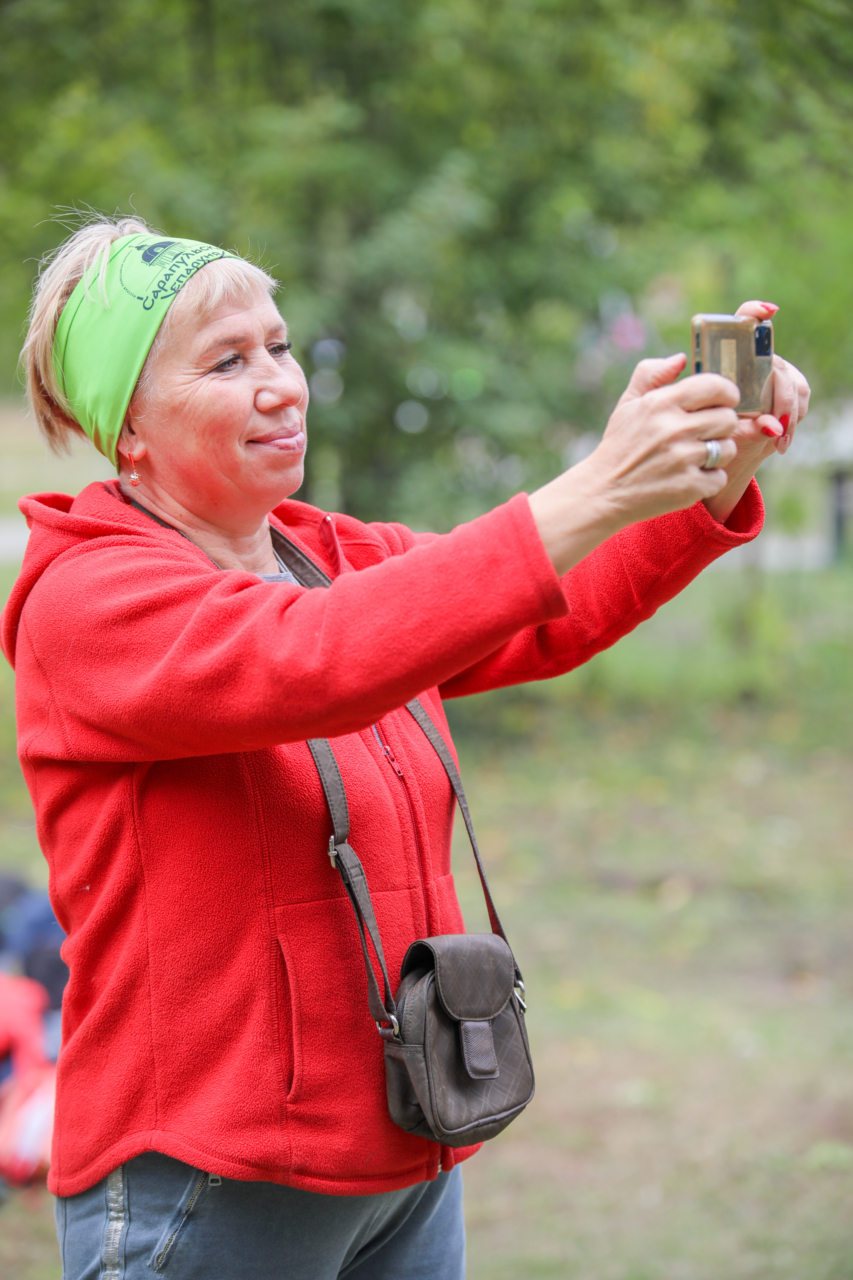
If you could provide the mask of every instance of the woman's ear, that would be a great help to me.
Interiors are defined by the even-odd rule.
[[[147,454],[147,448],[143,439],[137,434],[132,425],[130,411],[128,413],[117,442],[117,452],[129,460],[132,454],[133,463],[137,462]]]

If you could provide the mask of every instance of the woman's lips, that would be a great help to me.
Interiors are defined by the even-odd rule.
[[[306,438],[304,430],[298,429],[294,431],[284,431],[271,436],[249,440],[247,444],[267,448],[284,453],[299,453],[304,452],[306,445]]]

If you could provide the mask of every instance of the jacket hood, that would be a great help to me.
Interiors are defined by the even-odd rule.
[[[60,493],[38,493],[21,498],[18,505],[27,521],[30,534],[20,573],[0,618],[0,643],[7,659],[14,668],[17,635],[21,614],[30,593],[45,572],[61,557],[98,544],[129,537],[160,541],[164,538],[179,538],[183,549],[196,554],[205,565],[211,564],[204,552],[177,532],[163,527],[135,508],[123,497],[117,479],[90,484],[75,497]],[[319,545],[310,549],[328,559],[332,577],[345,568],[333,519],[309,504],[288,500],[276,508],[274,515],[291,536],[304,531],[309,537],[309,543],[316,543],[319,533]]]
[[[14,668],[16,640],[22,610],[30,593],[43,574],[55,560],[80,544],[111,536],[120,536],[129,532],[128,512],[138,520],[141,515],[122,501],[116,481],[89,485],[76,498],[66,494],[46,492],[26,496],[19,500],[18,506],[26,519],[30,534],[20,572],[4,609],[0,626],[0,642],[7,659]]]

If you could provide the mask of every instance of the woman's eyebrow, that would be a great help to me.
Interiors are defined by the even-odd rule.
[[[203,360],[218,350],[229,347],[240,347],[251,341],[253,335],[245,332],[234,332],[208,344],[199,357]],[[273,325],[264,335],[267,342],[271,337],[281,334],[285,339],[287,335],[287,324],[283,321],[279,324]]]
[[[221,349],[229,347],[237,347],[245,345],[250,336],[245,333],[233,333],[209,343],[202,352],[200,358],[204,359]]]

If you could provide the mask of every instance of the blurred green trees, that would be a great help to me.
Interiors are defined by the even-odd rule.
[[[50,219],[57,205],[138,212],[164,231],[217,241],[261,258],[284,282],[280,302],[313,385],[307,495],[324,505],[442,527],[548,475],[585,449],[584,434],[599,431],[633,361],[642,353],[681,349],[692,310],[731,309],[746,295],[780,303],[777,344],[827,393],[850,390],[853,352],[849,281],[853,276],[853,27],[850,0],[778,0],[772,5],[738,5],[728,0],[457,0],[277,0],[121,0],[5,0],[0,7],[0,360],[10,388],[35,261],[65,233]]]

